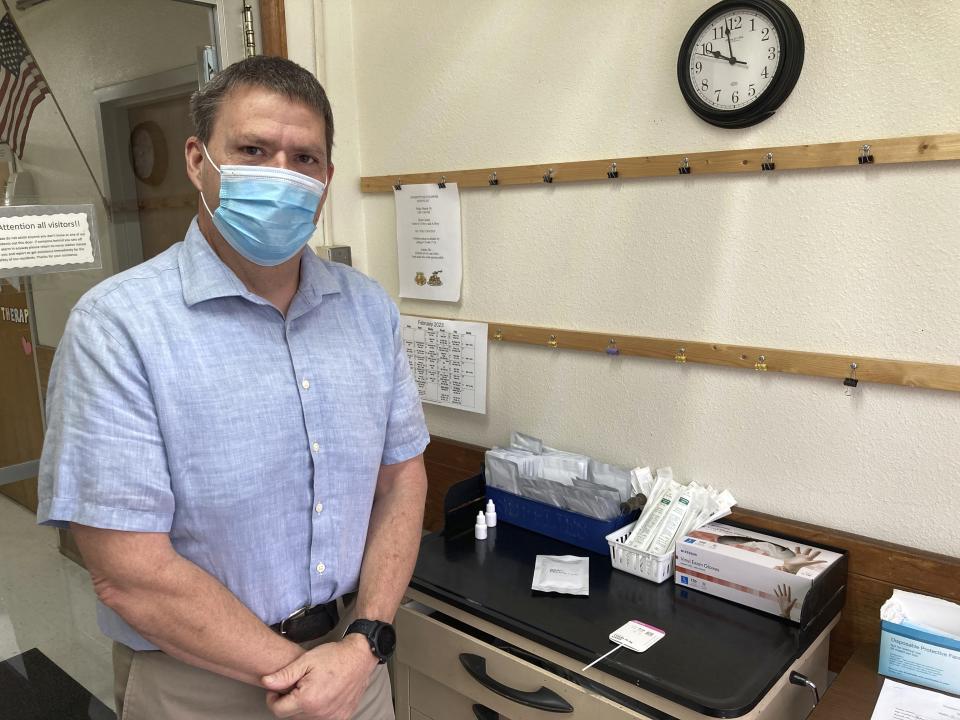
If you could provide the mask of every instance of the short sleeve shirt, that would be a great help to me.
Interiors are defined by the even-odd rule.
[[[349,267],[323,261],[307,249],[302,255],[299,288],[286,316],[246,288],[211,249],[194,220],[184,240],[144,264],[108,279],[86,294],[73,310],[55,356],[48,389],[47,430],[40,467],[39,522],[63,527],[70,522],[108,529],[169,533],[174,550],[216,578],[265,623],[274,624],[302,606],[326,602],[356,589],[379,468],[421,455],[429,439],[418,394],[404,351],[396,306],[378,284]],[[154,648],[105,606],[97,608],[101,627],[108,636],[137,650]]]

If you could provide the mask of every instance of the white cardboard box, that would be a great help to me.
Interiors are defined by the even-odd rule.
[[[675,584],[688,587],[800,623],[804,604],[813,587],[828,584],[821,581],[830,575],[830,586],[842,587],[846,579],[835,576],[838,571],[845,576],[845,557],[842,553],[788,539],[780,538],[744,528],[720,523],[711,523],[677,541]],[[816,594],[820,603],[834,594],[835,587],[825,588]]]

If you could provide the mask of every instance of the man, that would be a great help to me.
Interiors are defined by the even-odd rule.
[[[190,101],[197,134],[186,141],[187,174],[200,193],[199,211],[182,244],[91,289],[73,309],[55,358],[49,386],[48,427],[41,464],[39,522],[71,527],[97,590],[99,625],[113,640],[118,710],[124,720],[296,717],[377,720],[394,717],[384,659],[393,649],[391,622],[411,574],[419,544],[426,483],[421,455],[429,439],[401,341],[397,308],[377,284],[348,267],[325,263],[303,247],[315,228],[332,176],[333,118],[324,90],[308,72],[284,59],[253,57],[225,69]]]

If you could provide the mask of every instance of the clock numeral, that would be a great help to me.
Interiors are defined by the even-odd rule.
[[[750,30],[753,31],[755,31],[755,19],[751,18],[750,20],[751,26]]]
[[[714,27],[714,40],[720,40],[725,38],[727,30],[734,31],[742,28],[742,16],[733,16],[725,19],[722,25]]]
[[[761,72],[761,77],[765,78],[765,79],[769,77],[768,73],[768,69],[765,65],[762,74]]]
[[[702,55],[710,55],[713,51],[713,47],[712,42],[707,42],[702,44]]]
[[[753,83],[750,83],[748,89],[748,97],[753,97],[756,95],[756,91]]]
[[[702,62],[698,61],[695,64],[695,73],[698,74],[702,71]]]
[[[739,101],[739,94],[736,90],[732,92],[732,100],[734,104],[738,103]]]
[[[718,102],[719,103],[722,91],[723,90],[716,90],[714,91],[716,94],[716,102]]]
[[[709,90],[709,83],[708,79],[704,78],[701,83],[701,89],[705,91]]]
[[[768,60],[772,60],[776,59],[776,50],[777,50],[775,46],[771,46],[769,49]]]
[[[769,34],[770,30],[769,28],[762,28],[761,30],[762,36],[761,40],[766,42],[769,38]]]

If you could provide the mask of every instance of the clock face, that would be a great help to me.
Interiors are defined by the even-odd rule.
[[[150,133],[143,127],[141,126],[134,129],[131,141],[131,147],[133,164],[135,175],[143,181],[150,177],[153,171],[155,160],[155,149]]]
[[[135,176],[141,181],[150,185],[158,185],[162,183],[165,177],[168,163],[168,155],[166,141],[162,130],[158,124],[149,120],[140,123],[133,128],[130,137],[130,159]]]
[[[677,75],[681,93],[692,111],[702,119],[720,127],[739,128],[750,126],[770,117],[792,92],[801,72],[804,56],[804,41],[802,29],[796,16],[782,0],[722,0],[702,14],[691,26],[682,43],[678,57]]]
[[[715,17],[703,26],[695,40],[689,59],[689,77],[696,95],[710,108],[726,111],[744,108],[756,102],[769,89],[778,69],[782,51],[780,35],[770,19],[758,11],[745,7],[732,9]]]

